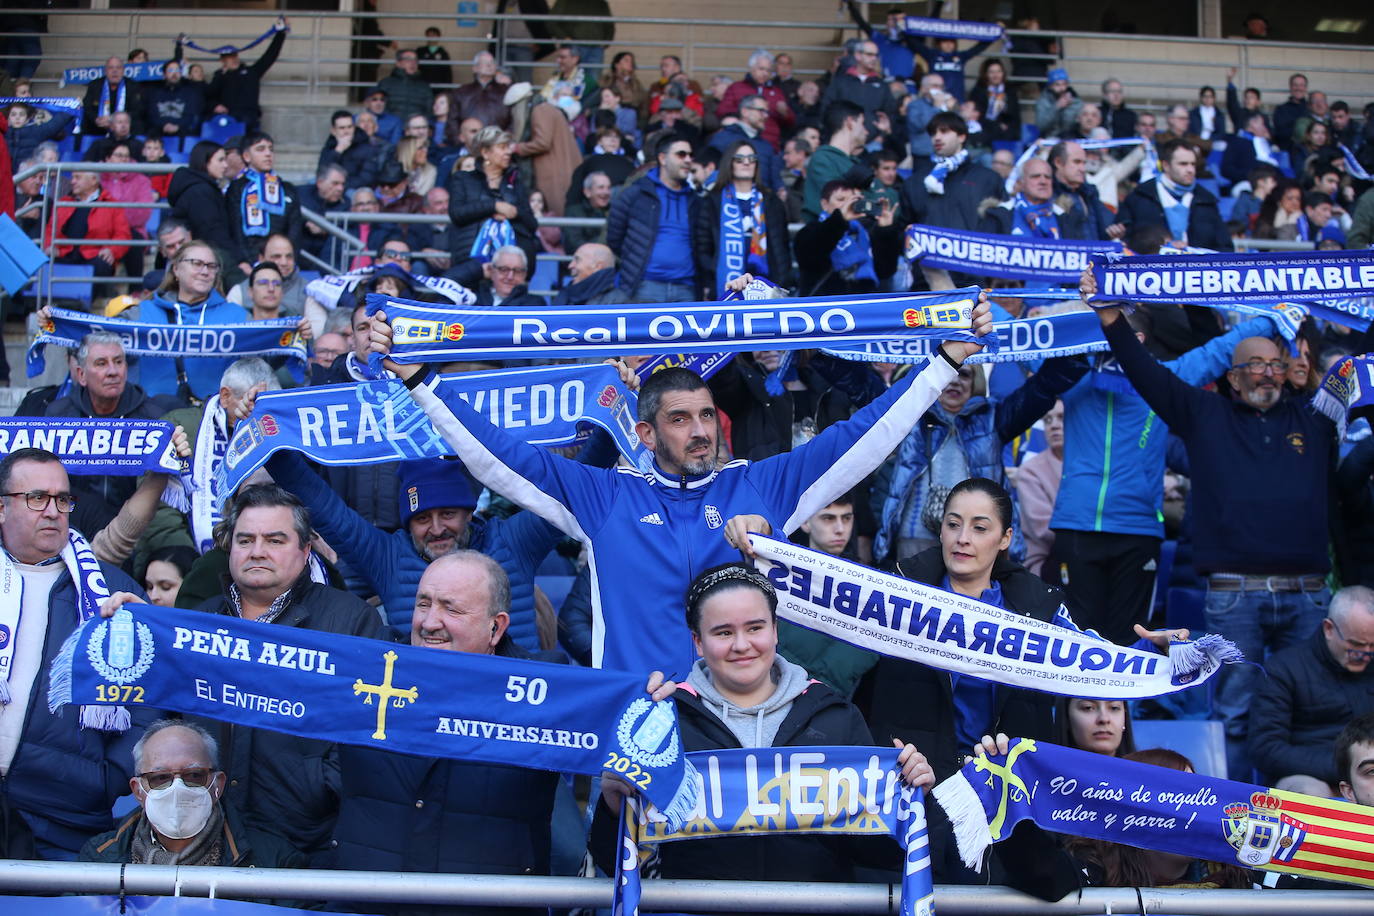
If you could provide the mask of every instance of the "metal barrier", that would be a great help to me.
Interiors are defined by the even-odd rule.
[[[0,889],[12,893],[66,893],[323,900],[401,904],[540,907],[608,907],[611,901],[610,879],[521,876],[468,875],[46,862],[0,860]],[[1354,916],[1374,916],[1374,893],[1356,888],[1315,891],[1119,888],[1087,888],[1056,902],[1046,902],[1004,887],[938,886],[935,907],[942,916],[1081,916],[1092,914],[1190,913],[1194,916]],[[852,884],[671,880],[646,880],[643,885],[642,909],[684,912],[751,912],[896,914],[900,887],[884,884]]]

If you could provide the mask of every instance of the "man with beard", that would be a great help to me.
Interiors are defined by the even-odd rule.
[[[1132,387],[1185,444],[1192,473],[1192,512],[1195,567],[1207,579],[1206,630],[1230,638],[1252,664],[1223,666],[1213,706],[1226,729],[1229,772],[1248,773],[1251,767],[1246,750],[1249,711],[1267,654],[1308,640],[1322,622],[1331,596],[1327,586],[1329,473],[1336,441],[1332,421],[1312,408],[1308,398],[1282,397],[1288,366],[1286,355],[1268,337],[1248,337],[1237,343],[1226,377],[1234,394],[1228,397],[1188,385],[1150,356],[1115,306],[1097,310],[1104,334]],[[1096,291],[1096,280],[1086,270],[1079,285],[1085,300]],[[1367,352],[1372,334],[1366,333],[1355,352]]]

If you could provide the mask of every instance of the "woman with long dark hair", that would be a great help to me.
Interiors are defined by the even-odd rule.
[[[1282,176],[1261,203],[1255,227],[1254,237],[1264,239],[1297,239],[1297,220],[1303,215],[1301,185],[1293,179]]]
[[[213,246],[221,252],[228,252],[232,247],[227,209],[220,183],[226,178],[227,160],[223,147],[214,141],[202,140],[193,147],[187,164],[173,173],[167,196],[171,208],[170,215],[185,222],[190,228],[191,236]]]
[[[514,244],[525,250],[529,262],[533,264],[538,247],[535,238],[537,220],[529,205],[529,190],[521,181],[518,170],[512,163],[515,147],[512,135],[496,126],[486,126],[474,138],[471,148],[477,159],[475,171],[454,171],[448,180],[450,197],[449,214],[453,225],[451,252],[454,265],[472,259],[486,263],[501,245]]]
[[[981,121],[984,135],[989,142],[1001,141],[1020,142],[1022,124],[1018,99],[1007,83],[1005,64],[998,58],[986,58],[981,65],[977,82],[970,92],[969,99],[977,103],[983,114]]]
[[[759,181],[760,159],[749,141],[740,140],[728,147],[719,160],[719,175],[715,187],[703,198],[697,217],[697,276],[716,278],[711,297],[720,297],[728,281],[744,273],[765,277],[777,286],[791,286],[791,247],[785,205]],[[722,237],[729,233],[735,233],[745,255],[737,261],[721,257]]]

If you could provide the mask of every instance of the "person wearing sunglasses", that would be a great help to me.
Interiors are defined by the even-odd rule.
[[[219,769],[217,742],[208,731],[191,721],[161,719],[150,725],[132,751],[135,772],[128,785],[140,805],[113,830],[90,839],[80,852],[79,861],[192,866],[263,867],[267,868],[306,867],[305,857],[279,836],[244,826],[235,808],[221,802],[227,775]]]
[[[721,172],[728,172],[724,165],[729,161],[724,154],[737,143],[744,143],[751,147],[758,160],[756,183],[776,193],[782,188],[782,167],[780,154],[761,136],[768,117],[768,104],[761,96],[751,96],[741,102],[737,120],[723,126],[711,139],[708,145],[721,152]]]
[[[739,139],[724,149],[720,162],[720,176],[713,189],[702,198],[696,225],[696,252],[698,275],[714,278],[712,297],[723,296],[725,284],[746,272],[765,277],[778,286],[790,287],[793,281],[791,248],[785,205],[762,180],[764,159],[757,153],[758,146],[768,147],[765,143],[751,144],[749,140]],[[743,258],[720,257],[723,241],[728,251],[743,249]]]

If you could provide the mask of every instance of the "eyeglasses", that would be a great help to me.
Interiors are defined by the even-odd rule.
[[[749,111],[767,112],[768,110],[767,106],[750,105],[752,106],[745,106],[742,110]]]
[[[38,512],[46,511],[51,501],[55,501],[60,513],[72,513],[76,504],[76,500],[70,493],[56,494],[51,494],[45,491],[35,490],[36,491],[5,493],[0,495],[13,498],[23,497],[28,508],[33,511]]]
[[[407,252],[390,249],[382,249],[380,253],[382,257],[400,261],[408,261],[412,260],[411,254]]]
[[[190,768],[192,769],[165,771],[153,771],[137,774],[138,779],[143,780],[150,790],[158,790],[166,788],[171,785],[174,779],[180,777],[185,786],[193,788],[201,788],[207,786],[212,778],[218,771],[207,768]]]
[[[678,151],[670,153],[671,156],[682,159],[688,159],[692,158],[692,153],[689,151]]]
[[[279,288],[283,286],[282,280],[263,279],[259,279],[254,281],[255,286],[271,289]]]
[[[1285,375],[1289,366],[1287,362],[1280,360],[1265,361],[1260,359],[1252,359],[1245,363],[1233,365],[1232,369],[1247,370],[1251,375],[1258,376],[1266,375],[1266,371],[1275,376]]]
[[[746,154],[742,155],[737,155],[732,157],[734,162],[738,162],[748,164],[756,163],[758,159],[757,155],[751,154]]]
[[[1374,656],[1374,643],[1352,640],[1344,635],[1339,626],[1333,618],[1327,618],[1330,622],[1337,635],[1343,640],[1350,651],[1352,655]]]
[[[493,264],[491,268],[493,273],[508,275],[522,275],[527,272],[527,268],[520,266],[498,266]]]
[[[221,266],[218,262],[206,261],[189,257],[181,259],[180,263],[189,265],[192,270],[201,271],[218,272]]]

